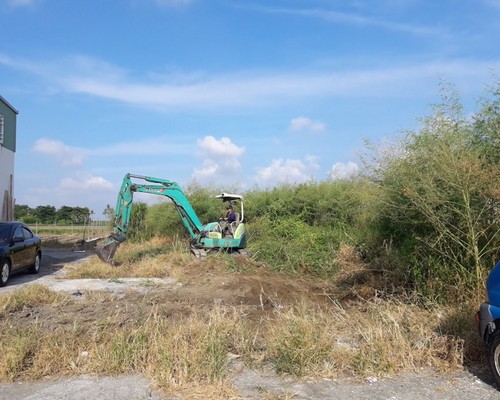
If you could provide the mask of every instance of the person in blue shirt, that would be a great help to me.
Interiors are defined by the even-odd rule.
[[[236,221],[236,214],[234,213],[233,206],[229,204],[226,208],[227,212],[225,217],[220,219],[220,221],[222,221],[221,225],[224,237],[225,236],[232,233],[231,232],[229,228],[231,223],[235,221]]]
[[[228,205],[226,208],[227,211],[226,216],[223,220],[228,222],[226,223],[230,224],[232,222],[236,221],[236,216],[234,212],[233,207],[232,205]]]

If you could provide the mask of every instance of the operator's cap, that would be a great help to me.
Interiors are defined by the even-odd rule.
[[[233,206],[232,205],[228,205],[227,207],[226,205],[226,209],[233,209]]]

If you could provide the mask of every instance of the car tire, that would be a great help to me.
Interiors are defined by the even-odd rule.
[[[38,274],[39,270],[40,270],[41,256],[40,252],[38,252],[35,258],[35,261],[33,265],[29,268],[29,272],[33,274]]]
[[[487,356],[489,365],[496,385],[500,388],[500,331],[498,328],[493,334],[489,342],[487,349]]]
[[[8,260],[6,260],[1,264],[0,271],[0,287],[2,287],[6,285],[10,276],[10,264]]]

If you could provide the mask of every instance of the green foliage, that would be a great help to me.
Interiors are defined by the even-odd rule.
[[[312,226],[340,226],[346,227],[355,225],[363,220],[371,219],[374,203],[378,197],[376,185],[364,178],[354,178],[349,180],[329,181],[303,184],[295,186],[286,185],[278,187],[268,191],[253,191],[246,194],[246,212],[249,221],[260,216],[267,215],[274,220],[292,215],[296,216],[305,223]]]
[[[75,207],[63,206],[57,210],[54,206],[49,205],[32,208],[26,205],[19,205],[15,204],[15,219],[30,224],[38,223],[43,224],[51,224],[56,223],[60,225],[83,224],[88,217],[90,212],[87,207]]]
[[[157,235],[168,236],[176,236],[178,235],[187,237],[187,232],[181,221],[173,203],[171,201],[149,206],[146,214],[145,223],[147,231],[153,236]]]
[[[272,220],[267,216],[263,216],[254,221],[250,226],[251,233],[250,244],[252,251],[258,259],[264,261],[271,269],[292,273],[298,272],[320,276],[330,276],[336,270],[334,253],[338,247],[338,240],[335,236],[335,231],[327,228],[312,227],[294,216]]]
[[[141,202],[137,202],[132,204],[130,219],[128,230],[128,237],[132,239],[143,239],[149,237],[149,234],[146,229],[146,215],[148,207],[146,203]]]
[[[19,221],[23,221],[29,223],[25,220],[28,218],[32,218],[32,209],[27,205],[23,205],[15,204],[14,209],[14,213],[15,219]],[[28,222],[31,223],[31,221]]]
[[[69,224],[74,223],[84,223],[89,216],[90,210],[86,207],[75,207],[63,206],[59,209],[58,209],[55,216],[58,222],[62,224],[65,223]]]
[[[250,236],[249,243],[253,253],[272,268],[283,271],[305,273],[320,276],[330,276],[337,270],[336,253],[342,243],[366,247],[370,239],[367,228],[371,221],[376,219],[378,203],[377,186],[362,177],[356,179],[303,184],[296,186],[285,185],[266,191],[254,190],[246,195],[246,215],[248,216]]]
[[[145,224],[146,230],[150,235],[181,236],[188,237],[188,233],[173,203],[169,200],[148,207],[145,219]],[[215,221],[225,215],[224,205],[220,200],[215,198],[215,195],[222,192],[215,189],[209,189],[201,187],[195,184],[191,184],[186,190],[186,195],[202,224]]]
[[[224,207],[227,203],[225,204],[219,199],[214,198],[216,195],[221,193],[223,191],[216,188],[203,188],[194,183],[190,184],[186,189],[187,196],[190,202],[197,214],[202,224],[207,224],[205,223],[216,221],[225,215],[226,211]]]
[[[473,118],[473,124],[472,141],[473,147],[478,148],[486,163],[500,164],[500,83],[497,81],[497,85],[489,89],[485,97],[482,102],[482,109]]]
[[[489,270],[500,249],[498,208],[500,172],[497,162],[491,162],[493,156],[491,149],[495,147],[494,132],[488,124],[497,124],[499,118],[491,113],[496,109],[489,104],[479,113],[481,124],[478,132],[478,119],[472,121],[463,114],[461,106],[453,93],[446,92],[443,104],[436,107],[432,116],[424,119],[421,130],[407,133],[400,143],[400,152],[379,155],[376,171],[381,181],[381,188],[384,193],[385,205],[378,229],[385,234],[385,241],[390,243],[396,250],[394,254],[401,259],[395,264],[405,267],[401,272],[409,285],[423,292],[444,295],[451,292],[456,294],[465,289],[478,290],[483,285],[485,271]]]
[[[249,234],[249,245],[254,258],[266,263],[273,269],[293,273],[304,273],[319,276],[331,276],[337,269],[335,254],[342,243],[365,246],[372,240],[366,227],[372,221],[376,219],[379,195],[377,186],[362,177],[350,180],[303,184],[295,186],[285,185],[266,191],[254,190],[245,194],[245,220]],[[181,235],[187,238],[187,232],[172,202],[164,202],[146,208],[144,232],[149,236],[161,235],[166,236],[174,236]],[[216,221],[226,213],[222,203],[213,197],[221,191],[203,188],[196,185],[189,187],[188,198],[202,223]]]
[[[34,213],[40,220],[41,221],[48,223],[54,222],[56,218],[56,210],[54,206],[50,206],[46,205],[48,206],[37,206]]]

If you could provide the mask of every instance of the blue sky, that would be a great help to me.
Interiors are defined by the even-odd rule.
[[[500,70],[500,0],[190,0],[0,0],[0,94],[19,110],[15,175],[16,204],[90,207],[100,216],[106,204],[114,205],[121,180],[127,172],[169,179],[185,186],[195,181],[201,185],[243,191],[256,187],[265,188],[279,184],[344,177],[360,168],[359,153],[364,151],[365,138],[377,143],[399,135],[402,130],[418,128],[418,118],[431,114],[431,105],[439,102],[439,81],[455,84],[469,113],[479,110],[478,99]]]

